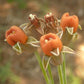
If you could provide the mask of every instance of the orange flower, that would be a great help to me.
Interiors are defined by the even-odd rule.
[[[23,43],[21,44],[25,44],[27,40],[28,37],[26,35],[20,28],[16,26],[12,26],[8,31],[7,29],[5,36],[8,43],[9,44],[12,46],[16,44],[18,42]]]
[[[63,29],[64,32],[65,30],[65,28],[68,27],[74,27],[73,32],[75,33],[76,32],[78,27],[79,21],[78,17],[75,15],[69,16],[69,13],[64,13],[61,19],[61,23],[60,24]]]
[[[43,51],[46,55],[51,56],[52,54],[50,52],[55,49],[59,48],[59,51],[61,51],[62,47],[62,43],[60,39],[56,34],[50,33],[48,34],[47,34],[41,37],[40,40],[41,47]]]

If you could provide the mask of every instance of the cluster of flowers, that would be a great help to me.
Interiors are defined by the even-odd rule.
[[[13,26],[8,30],[7,30],[5,35],[6,39],[5,39],[9,45],[10,44],[13,48],[13,49],[20,53],[22,53],[22,46],[29,45],[35,47],[41,47],[42,50],[45,55],[44,57],[49,58],[50,58],[52,64],[57,65],[61,64],[62,62],[61,52],[70,52],[70,53],[74,52],[73,50],[65,46],[68,45],[70,43],[73,38],[77,36],[77,30],[79,26],[79,20],[77,16],[75,15],[70,16],[69,13],[64,13],[61,19],[62,20],[58,20],[56,16],[51,13],[49,13],[44,16],[44,19],[39,18],[35,15],[31,14],[29,16],[29,21],[31,22],[20,25],[20,27],[14,26]]]

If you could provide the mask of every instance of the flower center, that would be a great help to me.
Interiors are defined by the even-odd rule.
[[[12,31],[11,34],[10,32],[8,36],[16,33],[14,32],[16,31]]]
[[[52,39],[54,38],[47,38],[49,39],[45,39],[45,43],[46,43]]]

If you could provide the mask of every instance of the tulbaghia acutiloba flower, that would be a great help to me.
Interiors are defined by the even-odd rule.
[[[79,24],[79,20],[77,16],[75,15],[70,16],[69,13],[64,13],[61,19],[61,23],[60,24],[64,32],[65,32],[66,28],[66,27],[73,28],[73,32],[74,34],[77,30]]]
[[[24,31],[22,31],[19,27],[15,26],[12,26],[8,31],[7,29],[5,36],[8,43],[9,44],[12,46],[13,46],[18,42],[22,43],[20,44],[25,44],[28,38],[26,34],[25,35]]]
[[[40,25],[39,19],[38,19],[36,15],[30,14],[29,17],[29,19],[31,23],[32,24],[36,27],[39,27]]]
[[[44,58],[48,58],[49,60],[51,58],[50,62],[54,65],[56,65],[56,66],[62,63],[62,59],[61,55],[62,47],[63,47],[62,43],[60,39],[57,35],[52,33],[47,33],[49,34],[43,35],[40,39],[40,43],[42,50],[45,55]],[[47,65],[46,63],[45,68]],[[47,62],[48,64],[48,59]],[[45,60],[46,59],[44,59],[44,60]],[[44,64],[45,64],[45,63],[44,62]]]
[[[45,21],[45,26],[44,30],[45,34],[50,33],[57,33],[58,31],[58,27],[59,27],[57,18],[55,17],[53,13],[49,12],[51,13],[47,13],[44,17]]]
[[[72,40],[72,38],[74,38],[73,41],[77,36],[77,31],[79,23],[79,20],[77,16],[75,15],[70,16],[69,13],[64,13],[61,19],[60,26],[62,27],[63,31],[64,32],[62,37],[62,41],[64,45],[69,45]]]
[[[56,34],[50,33],[45,35],[44,35],[40,38],[40,42],[41,46],[42,49],[45,54],[45,55],[50,56],[52,56],[51,50],[52,51],[56,49],[59,48],[59,52],[61,52],[62,48],[62,43],[60,39]]]
[[[55,19],[53,14],[51,13],[49,13],[44,16],[46,23],[50,22],[54,23]]]

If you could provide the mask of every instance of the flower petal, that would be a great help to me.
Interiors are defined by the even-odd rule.
[[[59,56],[60,52],[59,53],[59,48],[56,49],[50,52],[55,56]]]
[[[82,28],[80,24],[79,23],[78,27],[81,31],[82,29]]]
[[[35,47],[40,47],[40,42],[33,37],[31,35],[28,39],[27,43],[25,44],[29,44]]]
[[[26,27],[27,29],[28,23],[23,23],[25,24],[21,24],[19,27],[24,30]]]
[[[67,30],[70,35],[73,35],[73,27],[69,28],[70,27],[66,27]]]
[[[63,46],[63,48],[62,52],[64,53],[68,53],[75,54],[75,51],[72,49],[66,46]]]
[[[39,27],[35,29],[42,35],[44,34],[44,32],[43,28]]]
[[[63,33],[63,31],[61,31],[56,34],[61,40]]]
[[[22,52],[22,50],[19,44],[19,42],[17,42],[13,47],[13,48],[17,53],[21,54]]]
[[[72,41],[73,41],[77,40],[78,36],[78,33],[77,32],[73,34],[73,36]]]

